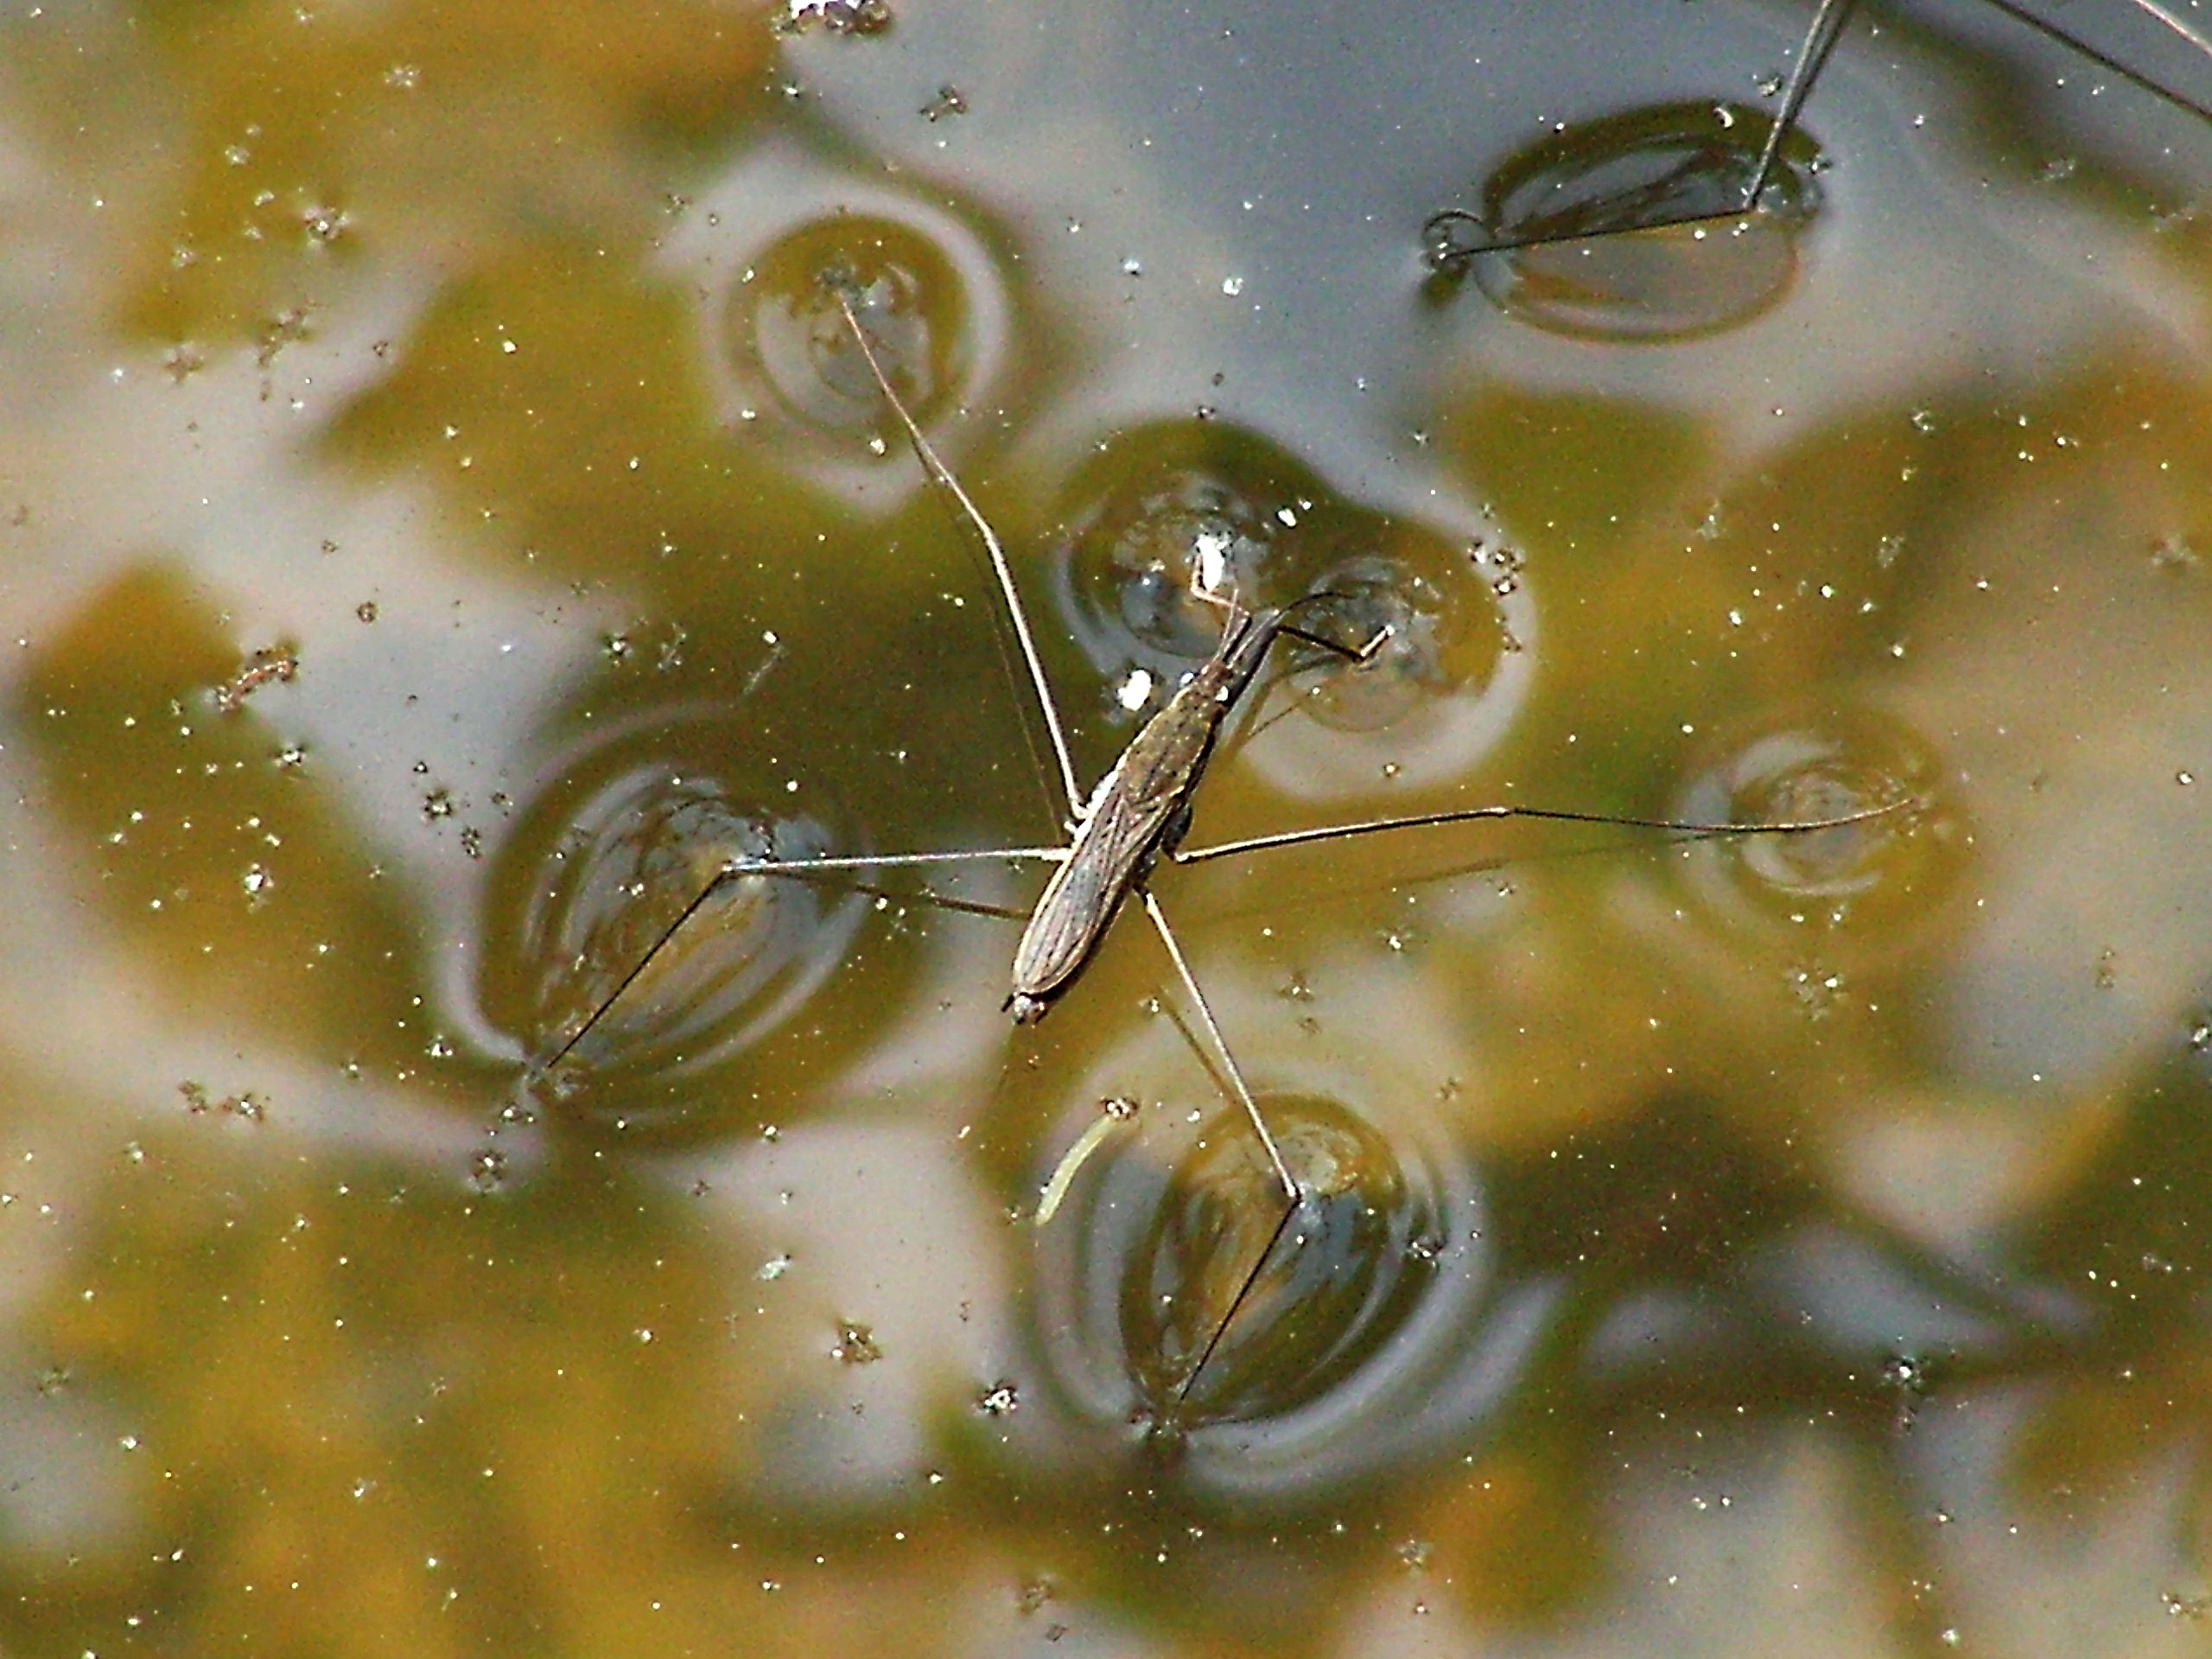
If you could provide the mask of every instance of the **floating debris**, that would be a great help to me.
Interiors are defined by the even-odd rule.
[[[1042,1190],[1035,1224],[1041,1227],[1048,1224],[1059,1209],[1077,1173],[1116,1126],[1135,1118],[1140,1109],[1136,1100],[1116,1096],[1099,1102],[1100,1116],[1090,1125],[1065,1154]]]
[[[296,652],[291,646],[281,645],[256,650],[233,678],[213,689],[218,711],[227,715],[240,712],[245,699],[270,681],[288,683],[296,678],[301,667]]]
[[[868,36],[887,31],[893,21],[893,12],[887,0],[788,0],[788,10],[773,20],[772,27],[779,35],[802,35],[817,23],[831,35]]]
[[[235,1116],[253,1122],[265,1122],[268,1111],[268,1101],[257,1091],[250,1090],[217,1099],[205,1085],[194,1080],[186,1080],[177,1086],[190,1115],[200,1116],[213,1112]]]

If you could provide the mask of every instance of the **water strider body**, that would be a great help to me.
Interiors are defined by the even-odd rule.
[[[1302,603],[1253,611],[1230,599],[1221,639],[1215,652],[1146,723],[1097,785],[1077,819],[1071,844],[1040,896],[1017,946],[1007,1008],[1018,1024],[1035,1024],[1077,978],[1132,890],[1141,890],[1159,857],[1173,855],[1191,821],[1192,800],[1226,719],[1261,668],[1269,647],[1285,633],[1324,646],[1355,663],[1368,661],[1391,633],[1387,626],[1358,651],[1292,626],[1288,614]]]

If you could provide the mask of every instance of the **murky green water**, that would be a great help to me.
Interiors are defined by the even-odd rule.
[[[1787,213],[1431,270],[1422,226],[1446,209],[1528,226],[1576,202],[1696,201],[1754,148],[1808,20],[1796,6],[1611,3],[1452,9],[898,4],[887,31],[783,30],[740,6],[168,3],[18,8],[0,23],[0,531],[9,947],[0,963],[0,1643],[9,1652],[1147,1654],[2201,1653],[2212,1588],[2203,1428],[2212,1366],[2212,124],[1973,1],[1869,9],[1847,29],[1787,154]],[[1219,627],[1186,590],[1192,546],[1217,545],[1249,597],[1344,594],[1313,613],[1342,638],[1397,630],[1370,671],[1290,651],[1206,779],[1190,843],[1490,802],[1698,821],[1914,808],[1819,836],[1683,843],[1646,830],[1521,822],[1385,835],[1165,872],[1157,890],[1309,1200],[1243,1292],[1281,1212],[1265,1155],[1198,1051],[1166,959],[1133,912],[1048,1022],[1017,1032],[1000,1013],[1015,924],[916,902],[914,875],[719,890],[550,1075],[537,1074],[727,858],[1040,845],[1065,814],[978,559],[910,459],[817,276],[849,277],[895,379],[1008,546],[1089,781]],[[2187,93],[2212,75],[2120,7],[2094,24]],[[1036,863],[927,877],[970,905],[1020,909],[1043,880]],[[1039,1230],[1039,1190],[1109,1100],[1123,1113]]]

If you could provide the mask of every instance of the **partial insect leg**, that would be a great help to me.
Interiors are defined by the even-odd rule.
[[[1332,652],[1352,668],[1366,665],[1389,639],[1395,637],[1395,625],[1385,625],[1362,646],[1357,647],[1278,621],[1275,631]],[[1298,711],[1294,701],[1251,727],[1245,738],[1248,742]]]
[[[1285,1207],[1193,1367],[1177,1390],[1177,1404],[1185,1399],[1257,1283],[1264,1268],[1303,1201],[1303,1195],[1260,1110],[1256,1101],[1189,966],[1161,906],[1148,888],[1140,890],[1145,911],[1160,938],[1199,1021],[1258,1137],[1285,1193]]]
[[[2212,40],[2190,27],[2167,8],[2152,0],[2130,0],[2133,5],[2207,56],[2212,56]]]
[[[1655,830],[1693,836],[1711,837],[1760,834],[1803,834],[1844,827],[1885,817],[1918,804],[1918,798],[1906,798],[1831,817],[1768,823],[1716,823],[1641,817],[1503,804],[1373,819],[1279,832],[1195,849],[1175,849],[1168,855],[1176,863],[1194,863],[1236,855],[1395,830],[1480,821],[1523,819]]]
[[[1262,1273],[1303,1202],[1302,1197],[1295,1194],[1287,1200],[1281,1216],[1208,1340],[1198,1358],[1177,1390],[1176,1402],[1179,1407],[1185,1402],[1259,1281]]]
[[[2059,41],[2089,61],[2201,118],[2212,119],[2212,108],[2059,27],[2056,22],[2014,0],[1988,0],[1996,9],[2038,33]],[[2198,52],[2212,58],[2212,41],[2157,0],[2127,0],[2129,3]]]
[[[1363,665],[1369,662],[1395,633],[1395,625],[1385,624],[1362,646],[1350,647],[1342,642],[1287,623],[1279,621],[1275,632],[1330,651],[1354,666]]]
[[[1080,814],[1085,798],[1077,780],[1064,727],[1002,546],[986,518],[931,446],[890,383],[843,288],[832,283],[832,289],[879,391],[897,416],[925,472],[950,494],[982,539],[1012,621],[1028,674],[1043,715],[1071,812]]]
[[[1744,195],[1745,210],[1757,209],[1779,157],[1781,148],[1840,32],[1854,0],[1822,0],[1800,49],[1799,57],[1772,124],[1756,172]]]
[[[1821,0],[1762,149],[1758,162],[1738,206],[1717,212],[1695,207],[1637,215],[1630,222],[1597,224],[1579,214],[1574,224],[1535,228],[1520,234],[1501,234],[1478,215],[1463,209],[1447,209],[1431,216],[1422,229],[1432,267],[1450,276],[1462,275],[1477,257],[1568,242],[1590,243],[1656,230],[1738,219],[1758,209],[1779,160],[1781,150],[1844,22],[1853,0]],[[2006,10],[2013,10],[2011,0],[1992,0]]]
[[[582,1043],[651,968],[652,964],[716,893],[734,881],[747,876],[769,876],[789,880],[818,880],[864,870],[992,861],[1065,861],[1068,849],[1055,847],[811,859],[804,861],[738,860],[725,864],[667,927],[577,1029],[551,1055],[534,1068],[538,1076],[552,1071]],[[909,898],[945,908],[1020,919],[1023,913],[930,893],[896,893],[853,882],[854,890],[889,897]]]
[[[1192,1004],[1239,1102],[1258,1136],[1272,1167],[1290,1201],[1295,1205],[1300,1192],[1250,1089],[1190,968],[1162,909],[1149,889],[1140,889],[1144,909],[1163,943],[1184,989]]]

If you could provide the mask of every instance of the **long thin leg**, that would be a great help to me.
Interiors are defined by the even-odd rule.
[[[933,448],[892,386],[844,289],[832,283],[832,291],[880,391],[898,417],[926,473],[953,496],[968,521],[980,535],[1005,601],[1048,731],[1071,811],[1079,813],[1084,804],[1059,715],[1002,548],[988,521]],[[717,890],[728,881],[750,874],[804,880],[842,872],[990,861],[1066,861],[1071,849],[1063,845],[1052,847],[841,857],[791,861],[757,859],[731,861],[690,902],[583,1023],[538,1070],[541,1074],[556,1067],[601,1021]],[[950,908],[997,914],[995,908],[931,895],[912,895]]]
[[[731,878],[726,873],[717,874],[681,912],[623,977],[613,991],[601,1001],[580,1027],[565,1040],[555,1053],[533,1070],[535,1076],[543,1077],[552,1072],[601,1021],[610,1008],[619,1002],[671,940]]]
[[[1758,171],[1744,198],[1745,208],[1756,207],[1772,175],[1781,145],[1796,119],[1843,26],[1853,0],[1821,0],[1807,35],[1763,153]],[[2212,114],[2202,105],[2185,98],[2097,49],[2012,0],[1992,0],[1998,9],[2083,54],[2087,58],[2200,115]],[[2127,0],[2128,3],[2202,55],[2212,58],[2212,40],[2158,0]]]
[[[1432,238],[1443,227],[1469,227],[1481,239],[1459,244],[1447,236],[1432,246],[1432,255],[1453,270],[1477,256],[1567,242],[1591,241],[1650,230],[1733,219],[1757,207],[1774,175],[1780,151],[1844,23],[1853,0],[1821,0],[1754,174],[1738,208],[1720,213],[1689,213],[1662,215],[1608,229],[1566,228],[1509,238],[1494,238],[1478,216],[1454,208],[1433,216],[1427,224]],[[2084,59],[2201,118],[2212,121],[2212,105],[2187,96],[2071,34],[2015,0],[1988,0],[1996,9],[2080,54]],[[2212,58],[2212,39],[2158,0],[2126,0],[2194,49]]]
[[[2120,60],[2096,48],[2013,0],[1988,0],[1996,9],[2039,33],[2064,44],[2088,60],[2202,118],[2212,120],[2212,108],[2201,100],[2189,98]],[[2136,8],[2148,14],[2198,50],[2212,56],[2212,42],[2150,0],[2129,0]]]
[[[1289,615],[1302,607],[1330,599],[1351,603],[1351,596],[1329,588],[1307,593],[1277,609],[1269,626],[1273,635],[1287,635],[1329,651],[1357,665],[1369,661],[1395,632],[1395,624],[1385,624],[1364,644],[1356,648],[1288,621]],[[1217,584],[1222,579],[1220,572],[1202,568],[1191,593],[1198,601],[1218,607],[1233,618],[1244,614],[1239,601],[1231,594],[1224,593]]]
[[[1764,823],[1698,822],[1638,817],[1512,805],[1496,805],[1396,817],[1291,830],[1229,842],[1194,849],[1177,849],[1168,855],[1177,863],[1196,863],[1238,854],[1351,837],[1389,830],[1479,821],[1526,819],[1666,830],[1685,835],[1714,836],[1758,834],[1801,834],[1856,824],[1893,814],[1916,804],[1908,798],[1832,817]]]
[[[1256,1286],[1259,1277],[1304,1198],[1259,1110],[1258,1106],[1192,974],[1161,908],[1149,889],[1140,889],[1147,913],[1159,934],[1204,1028],[1256,1132],[1286,1195],[1284,1208],[1194,1363],[1176,1390],[1175,1402],[1180,1408]],[[1056,1172],[1038,1213],[1038,1225],[1044,1225],[1064,1197],[1075,1171],[1112,1128],[1112,1117],[1103,1116],[1086,1132]]]
[[[1000,861],[1065,862],[1070,855],[1070,847],[1059,845],[1004,849],[976,849],[896,855],[855,855],[794,860],[756,859],[729,860],[719,873],[723,877],[757,874],[802,876],[809,873],[884,868],[906,868],[948,863]]]
[[[801,880],[853,870],[1004,860],[1065,861],[1070,850],[1064,847],[779,861],[774,860],[731,860],[664,931],[584,1023],[536,1069],[539,1076],[554,1071],[647,970],[652,962],[717,892],[735,880],[751,874]],[[888,895],[912,898],[944,907],[1000,916],[1011,914],[995,906],[987,906],[933,894]]]
[[[1565,242],[1594,241],[1609,237],[1730,219],[1756,210],[1774,173],[1780,150],[1845,22],[1853,0],[1821,0],[1764,146],[1757,168],[1737,207],[1719,212],[1680,212],[1644,218],[1633,224],[1594,230],[1580,227],[1545,230],[1511,238],[1496,238],[1478,215],[1450,209],[1428,220],[1428,234],[1436,236],[1440,226],[1470,226],[1481,233],[1481,241],[1456,246],[1448,238],[1433,249],[1432,256],[1460,262],[1483,253],[1497,253]],[[2134,0],[2134,3],[2148,5],[2152,0]]]
[[[1395,625],[1385,625],[1362,646],[1355,648],[1338,641],[1293,626],[1278,622],[1276,631],[1330,651],[1354,667],[1365,665],[1395,632]],[[1249,741],[1272,728],[1274,725],[1295,712],[1298,705],[1294,698],[1279,710],[1249,726],[1243,741]]]
[[[1846,21],[1853,0],[1822,0],[1809,27],[1754,177],[1745,195],[1745,208],[1756,207],[1772,175],[1780,149]],[[2012,0],[1992,0],[2000,10],[2060,41],[2088,58],[2198,113],[2208,113],[2205,109],[2097,50]],[[2129,3],[2199,53],[2212,58],[2212,40],[2158,0],[2127,0]]]
[[[1294,1193],[1287,1202],[1282,1213],[1241,1284],[1230,1306],[1217,1324],[1198,1360],[1176,1391],[1177,1406],[1182,1405],[1257,1283],[1258,1278],[1303,1200]]]
[[[2152,0],[2131,0],[2132,4],[2157,21],[2186,42],[2209,56],[2212,56],[2212,41],[2191,28],[2166,8]]]
[[[1354,665],[1363,665],[1372,659],[1376,654],[1395,633],[1395,625],[1384,625],[1363,645],[1357,647],[1349,646],[1339,641],[1287,623],[1277,623],[1277,632],[1329,650]]]
[[[1395,625],[1386,624],[1362,645],[1355,647],[1289,622],[1286,618],[1299,607],[1327,599],[1344,600],[1350,597],[1327,589],[1306,594],[1278,610],[1269,625],[1271,637],[1286,635],[1328,651],[1355,666],[1365,665],[1395,633]],[[1233,618],[1239,613],[1239,601],[1210,585],[1217,576],[1202,569],[1199,581],[1192,590],[1197,599],[1220,607]],[[1293,710],[1288,707],[1253,728],[1247,736],[1257,736]]]
[[[842,873],[831,873],[824,880],[849,893],[889,900],[919,903],[936,909],[1017,922],[1026,921],[1030,912],[1014,907],[957,898],[925,887],[912,889],[887,887],[844,879]],[[749,871],[745,874],[777,876],[804,881],[817,879],[816,873],[804,867],[794,868],[766,868]]]
[[[888,381],[846,293],[841,289],[833,290],[879,389],[900,423],[927,474],[950,493],[982,538],[1012,620],[1020,647],[1041,709],[1071,812],[1080,814],[1085,801],[1076,774],[1065,729],[1007,559],[995,531],[948,467],[940,459]]]
[[[1799,58],[1774,119],[1756,173],[1744,196],[1745,210],[1756,209],[1770,181],[1782,146],[1818,75],[1847,16],[1853,0],[1821,0],[1800,50]]]
[[[1140,889],[1144,909],[1162,941],[1185,994],[1193,1007],[1238,1100],[1256,1132],[1268,1160],[1290,1202],[1294,1205],[1300,1192],[1268,1126],[1255,1097],[1217,1024],[1157,899],[1148,889]]]

